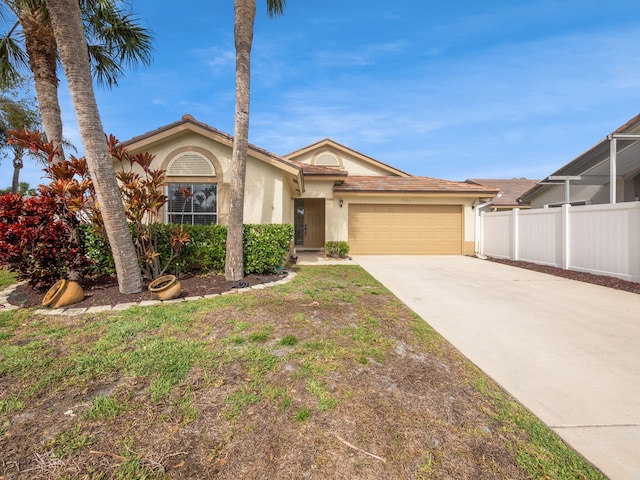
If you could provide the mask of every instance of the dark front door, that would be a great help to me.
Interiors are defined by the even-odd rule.
[[[316,249],[324,248],[325,230],[325,203],[324,199],[295,199],[295,245],[302,248]]]

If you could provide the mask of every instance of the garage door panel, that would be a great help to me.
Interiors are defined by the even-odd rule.
[[[349,242],[351,252],[355,254],[462,254],[462,208],[458,205],[386,205],[352,204],[349,207]]]

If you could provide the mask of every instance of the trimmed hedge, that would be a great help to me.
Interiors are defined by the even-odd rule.
[[[251,224],[249,225],[244,225],[243,240],[244,250],[244,269],[246,273],[255,273],[259,274],[268,273],[272,273],[282,266],[289,250],[294,231],[293,226],[286,224]]]
[[[225,263],[226,247],[227,227],[222,225],[213,224],[211,225],[202,225],[184,226],[185,230],[189,234],[190,240],[184,247],[180,260],[184,259],[184,267],[188,270],[198,270],[203,272],[220,271],[224,271]]]
[[[245,273],[263,274],[276,272],[283,264],[290,248],[290,243],[293,237],[293,226],[276,224],[249,224],[244,226],[244,265]],[[223,225],[185,225],[184,229],[191,239],[185,244],[179,257],[173,260],[167,269],[167,273],[179,273],[187,270],[205,273],[215,271],[220,272],[224,271],[225,263],[227,227]],[[111,275],[116,272],[108,242],[88,225],[83,225],[81,229],[81,240],[85,253],[95,264],[93,273]],[[158,250],[162,266],[171,255],[168,225],[157,223],[150,226],[150,231],[158,240]]]

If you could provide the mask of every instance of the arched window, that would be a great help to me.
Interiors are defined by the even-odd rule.
[[[197,152],[190,151],[181,153],[168,163],[166,176],[169,181],[167,189],[168,204],[167,213],[167,222],[178,224],[205,225],[217,223],[218,196],[216,178],[216,171],[212,162],[206,156]],[[202,177],[202,182],[198,181],[198,177]]]

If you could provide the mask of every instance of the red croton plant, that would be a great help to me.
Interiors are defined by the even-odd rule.
[[[104,235],[103,224],[94,190],[85,159],[72,156],[61,161],[53,162],[56,153],[52,144],[45,141],[40,132],[11,131],[10,143],[19,145],[41,154],[48,160],[44,172],[51,182],[47,185],[39,185],[37,196],[26,199],[14,194],[6,194],[0,198],[0,263],[16,273],[19,279],[28,280],[31,286],[41,290],[47,288],[58,279],[67,277],[70,271],[80,271],[90,263],[78,245],[77,227],[81,223],[90,224],[97,233]],[[119,183],[126,214],[131,227],[142,272],[148,278],[156,278],[164,273],[171,261],[180,254],[183,245],[190,240],[188,235],[181,227],[173,226],[169,228],[171,250],[169,258],[161,265],[158,249],[157,229],[153,229],[153,224],[159,221],[161,210],[167,201],[163,191],[165,170],[151,168],[153,156],[147,153],[131,154],[111,135],[106,138],[109,150],[114,160],[122,164],[116,175]]]
[[[172,251],[170,257],[161,265],[158,245],[157,230],[153,229],[152,225],[160,222],[161,208],[167,203],[168,199],[164,192],[165,170],[152,168],[152,163],[155,157],[146,152],[131,155],[127,150],[113,135],[108,135],[107,142],[109,151],[114,161],[120,162],[120,167],[116,172],[116,176],[120,184],[120,188],[127,218],[135,232],[134,241],[138,257],[143,267],[143,274],[148,278],[157,278],[165,273],[168,266],[180,253],[183,245],[189,241],[189,236],[181,226],[169,226],[170,243]],[[186,197],[192,196],[192,192],[186,188],[182,193]]]
[[[56,196],[48,192],[43,192],[35,197],[23,198],[18,194],[7,193],[0,197],[0,261],[21,280],[26,280],[35,290],[46,290],[58,279],[66,277],[70,270],[82,270],[89,262],[71,236],[69,226],[76,223],[75,216],[70,216]]]

